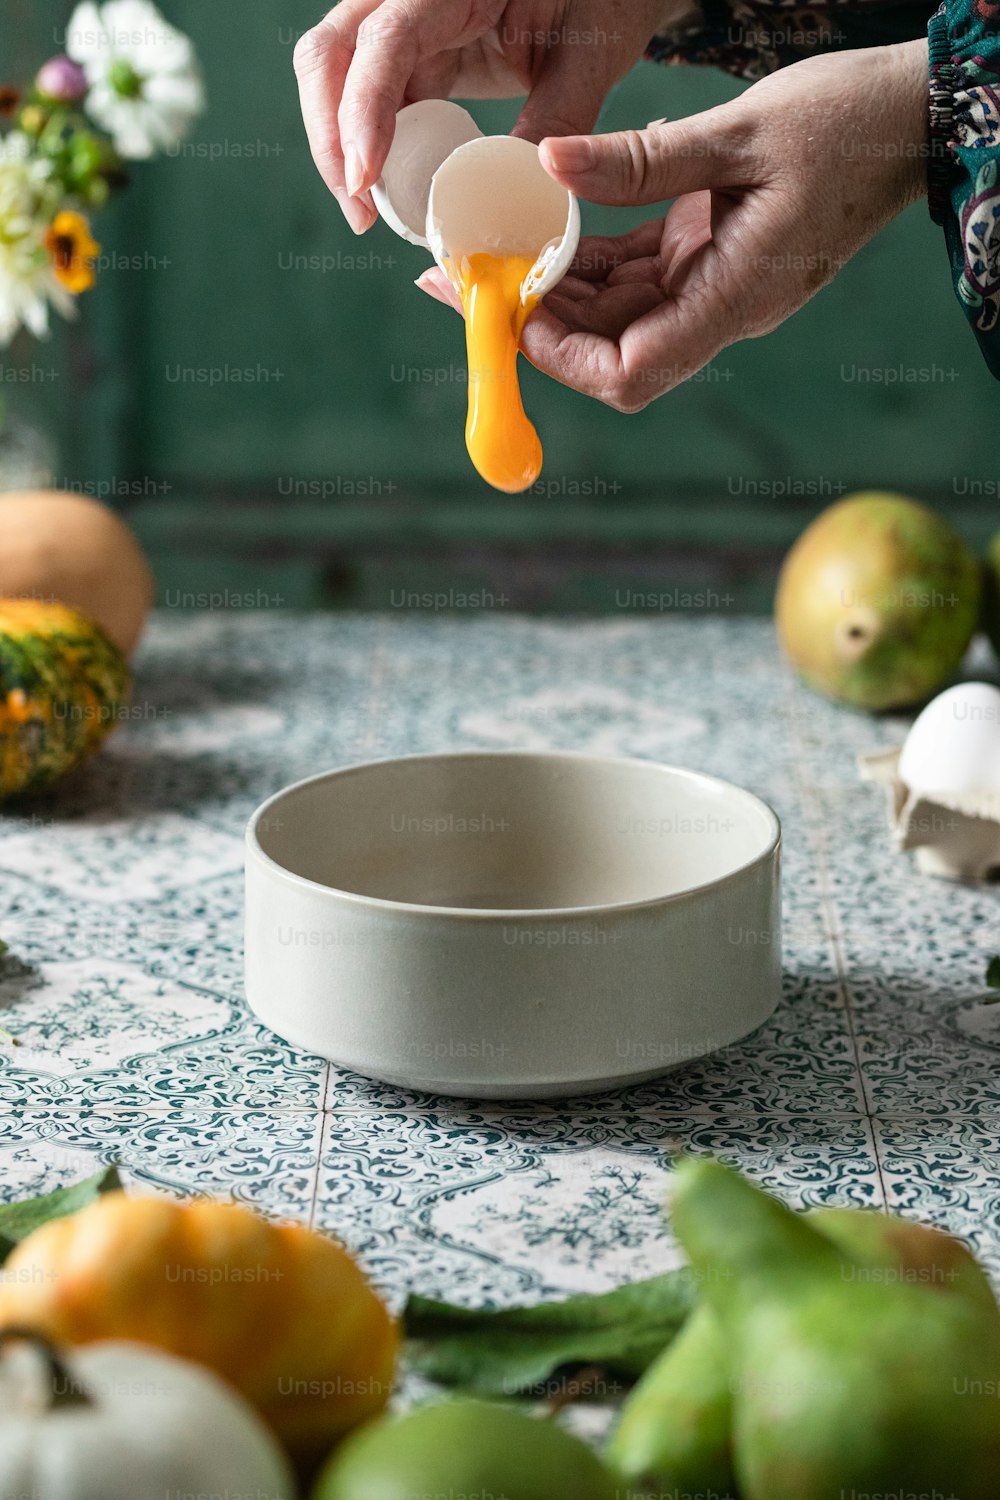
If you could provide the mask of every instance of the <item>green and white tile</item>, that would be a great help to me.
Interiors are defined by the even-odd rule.
[[[139,1189],[234,1196],[272,1214],[312,1221],[352,1243],[395,1298],[407,1288],[494,1301],[609,1284],[671,1264],[676,1254],[661,1207],[673,1150],[717,1153],[793,1203],[849,1202],[929,1217],[967,1235],[1000,1273],[1000,1212],[993,1130],[1000,1112],[1000,1010],[984,1005],[984,960],[1000,946],[1000,891],[931,881],[890,848],[880,791],[857,782],[856,754],[900,739],[906,721],[844,711],[800,688],[780,660],[769,623],[634,610],[610,620],[528,619],[497,610],[476,615],[394,610],[382,616],[225,612],[157,617],[138,657],[136,701],[149,712],[119,729],[102,754],[51,795],[0,815],[0,935],[12,949],[0,975],[0,1021],[22,1044],[0,1044],[0,1181],[5,1197],[40,1190],[117,1159]],[[242,989],[242,835],[257,803],[292,779],[377,755],[521,745],[640,755],[725,775],[772,801],[784,823],[785,989],[776,1016],[743,1042],[647,1084],[582,1100],[492,1107],[426,1097],[343,1072],[274,1038],[247,1012]]]

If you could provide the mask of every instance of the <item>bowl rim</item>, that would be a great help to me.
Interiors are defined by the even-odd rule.
[[[767,863],[782,846],[782,824],[771,804],[757,794],[713,774],[637,757],[589,754],[585,751],[505,749],[474,749],[416,753],[357,762],[302,778],[278,790],[258,806],[245,828],[246,872],[251,858],[289,884],[351,905],[428,918],[472,920],[491,922],[560,920],[609,917],[673,905],[725,886],[759,864]],[[257,826],[272,808],[285,798],[319,782],[344,778],[380,767],[426,761],[443,761],[496,758],[553,761],[582,761],[592,765],[650,769],[723,790],[751,804],[764,814],[771,826],[767,843],[758,854],[727,873],[679,891],[634,901],[582,906],[531,908],[473,908],[405,902],[351,891],[316,881],[292,871],[266,853],[257,837]]]

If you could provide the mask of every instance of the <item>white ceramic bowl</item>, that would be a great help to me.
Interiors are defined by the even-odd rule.
[[[268,1027],[295,1044],[373,1078],[427,1091],[469,1097],[543,1097],[576,1094],[653,1077],[747,1035],[773,1012],[780,992],[779,821],[771,809],[752,794],[709,776],[638,760],[516,751],[415,756],[348,767],[295,784],[266,801],[247,826],[246,981],[249,1004]]]

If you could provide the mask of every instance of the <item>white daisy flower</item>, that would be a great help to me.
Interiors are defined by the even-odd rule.
[[[67,27],[66,53],[83,68],[90,86],[84,106],[95,122],[111,135],[116,150],[124,159],[146,159],[179,143],[205,105],[204,89],[191,41],[163,18],[151,0],[108,0],[100,6],[92,0],[84,0],[75,9]]]
[[[31,143],[26,136],[16,131],[0,137],[0,347],[8,344],[23,325],[37,338],[48,335],[50,303],[66,318],[76,315],[73,298],[59,282],[44,239],[60,199],[59,186],[52,181],[50,163],[30,156]]]

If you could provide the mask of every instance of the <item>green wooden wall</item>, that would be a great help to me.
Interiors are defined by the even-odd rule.
[[[710,370],[635,417],[607,411],[524,368],[525,400],[544,440],[546,493],[514,501],[492,494],[469,468],[463,444],[462,330],[457,318],[412,288],[428,257],[380,225],[360,240],[348,232],[308,159],[292,72],[293,40],[318,17],[315,0],[162,0],[166,14],[195,38],[207,76],[211,108],[178,157],[138,168],[130,192],[97,226],[106,251],[119,259],[88,300],[82,327],[56,344],[67,378],[44,398],[60,417],[67,479],[117,493],[155,557],[165,590],[194,592],[262,579],[293,603],[377,603],[402,583],[512,576],[524,587],[518,601],[550,607],[603,607],[612,584],[654,577],[692,586],[706,580],[735,589],[738,604],[764,606],[775,559],[806,518],[847,488],[880,484],[922,494],[955,511],[978,537],[992,527],[1000,465],[996,436],[996,391],[953,299],[941,237],[920,205],[899,219],[821,295],[772,336],[725,351]],[[719,74],[641,64],[606,106],[602,129],[705,109],[740,87]],[[18,36],[17,52],[45,55],[72,7],[52,0],[1,0]],[[591,209],[584,227],[607,231],[648,216]],[[485,129],[506,129],[515,113],[506,105],[472,106]],[[912,372],[910,379],[863,378],[866,371]]]

